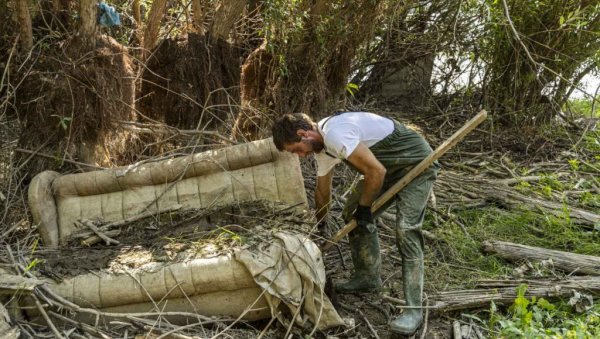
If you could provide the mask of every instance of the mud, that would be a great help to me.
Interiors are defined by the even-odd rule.
[[[94,271],[121,272],[128,269],[150,269],[162,263],[183,262],[193,259],[210,257],[227,253],[243,246],[252,246],[275,232],[284,229],[294,229],[300,232],[309,232],[312,225],[309,217],[302,212],[288,206],[264,201],[256,201],[235,205],[221,206],[208,210],[194,209],[169,213],[143,219],[121,227],[121,234],[112,237],[121,244],[109,246],[102,242],[89,247],[82,247],[77,239],[72,240],[67,248],[56,250],[38,252],[38,259],[43,261],[39,266],[39,272],[49,278],[60,279]]]

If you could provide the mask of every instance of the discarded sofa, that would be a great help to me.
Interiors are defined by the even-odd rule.
[[[290,205],[306,208],[307,204],[299,162],[297,156],[277,151],[269,138],[258,141],[156,162],[106,170],[64,175],[50,171],[42,172],[33,178],[28,192],[29,206],[45,246],[54,247],[65,243],[76,229],[74,222],[80,218],[94,219],[100,218],[107,222],[118,221],[145,212],[160,211],[179,204],[184,208],[201,208],[213,205],[261,199],[284,202]]]
[[[144,213],[161,211],[177,205],[187,208],[205,208],[209,206],[261,199],[281,202],[296,208],[307,209],[306,193],[297,156],[276,151],[270,138],[257,141],[167,160],[107,170],[65,175],[49,171],[38,174],[31,182],[28,194],[30,207],[41,238],[48,247],[63,246],[77,229],[74,222],[81,218],[101,219],[105,222],[114,222]],[[181,262],[157,264],[154,269],[118,274],[100,271],[68,278],[60,282],[50,282],[51,289],[64,298],[83,307],[96,308],[106,312],[128,313],[151,312],[159,307],[162,312],[176,311],[252,320],[278,316],[282,322],[280,307],[286,304],[288,310],[300,315],[293,320],[303,326],[308,320],[320,328],[341,325],[342,321],[324,293],[325,273],[320,251],[314,243],[302,235],[282,233],[260,253],[249,253],[247,249],[214,257]]]

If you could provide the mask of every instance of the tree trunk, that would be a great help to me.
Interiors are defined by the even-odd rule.
[[[137,30],[141,29],[142,25],[141,13],[140,4],[140,0],[134,0],[132,4],[132,7],[133,17],[136,23],[137,29]]]
[[[54,13],[57,14],[59,13],[62,8],[61,0],[53,0],[52,3],[52,8]]]
[[[206,16],[207,10],[206,6],[205,1],[201,0],[192,0],[193,23],[199,35],[205,35],[205,30],[204,21]]]
[[[535,262],[550,259],[555,267],[567,273],[576,273],[600,276],[600,257],[572,253],[529,246],[507,242],[497,241],[487,241],[482,244],[486,252],[496,254],[505,259],[512,261],[526,260]]]
[[[236,126],[251,126],[256,130],[255,120],[268,125],[268,121],[255,112],[276,114],[287,112],[304,112],[316,118],[326,115],[334,109],[340,107],[351,66],[352,60],[361,43],[372,37],[374,27],[381,10],[381,1],[366,0],[354,2],[350,5],[338,6],[325,0],[296,2],[292,11],[297,13],[303,22],[297,32],[289,34],[284,30],[271,30],[268,35],[270,40],[265,42],[269,48],[260,47],[245,60],[243,68],[242,96],[246,102],[251,102],[256,112],[242,111],[236,122]],[[272,61],[269,65],[264,63],[266,53]],[[332,16],[339,20],[328,20]],[[262,57],[256,58],[259,53]]]
[[[431,87],[430,82],[432,75],[435,55],[432,53],[417,57],[413,60],[400,62],[400,65],[392,66],[386,63],[376,65],[373,70],[373,73],[381,72],[378,91],[369,93],[375,96],[384,103],[401,103],[404,109],[414,108],[416,106],[423,106],[427,103],[431,93]],[[398,58],[397,54],[391,58]]]
[[[260,138],[261,123],[261,122],[267,119],[261,119],[260,111],[261,103],[264,99],[268,78],[272,76],[271,71],[273,57],[266,49],[267,44],[265,42],[248,56],[242,67],[240,82],[241,96],[241,109],[236,119],[232,135],[235,140],[256,140]]]
[[[432,95],[431,81],[435,57],[439,50],[444,48],[445,32],[455,30],[462,25],[456,22],[457,2],[450,2],[440,9],[440,3],[417,1],[404,3],[389,10],[394,14],[386,16],[387,21],[381,25],[381,34],[367,50],[365,64],[361,66],[353,82],[360,85],[359,99],[373,98],[384,104],[392,105],[397,109],[410,112],[414,112],[416,108],[424,107],[425,112]]]
[[[97,10],[97,2],[93,0],[80,0],[80,6],[79,10],[80,20],[80,25],[79,30],[80,38],[85,50],[91,50],[95,48],[96,42],[96,32],[97,26],[96,22],[97,18],[96,16]]]
[[[213,37],[228,40],[229,34],[235,26],[236,23],[241,17],[246,4],[246,0],[222,0],[217,7],[216,10],[210,33]]]
[[[155,47],[157,43],[160,30],[160,24],[165,12],[167,5],[167,0],[154,0],[151,7],[149,15],[148,23],[147,23],[143,41],[143,55],[145,60],[149,55],[151,50]]]
[[[15,0],[15,5],[17,13],[19,24],[21,44],[24,50],[30,50],[33,45],[32,26],[31,19],[28,6],[28,0]]]

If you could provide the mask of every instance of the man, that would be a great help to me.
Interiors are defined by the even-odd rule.
[[[335,286],[338,293],[355,293],[376,291],[381,288],[380,268],[381,262],[378,237],[370,207],[376,198],[400,179],[415,165],[433,151],[421,135],[394,120],[365,112],[343,112],[324,119],[316,123],[304,114],[287,114],[276,121],[273,127],[273,140],[278,150],[294,153],[302,157],[313,154],[317,162],[317,184],[315,194],[315,202],[318,220],[322,220],[327,214],[331,198],[332,168],[342,160],[361,173],[363,177],[354,188],[341,214],[346,222],[356,219],[357,227],[348,234],[354,270],[349,281]],[[437,162],[415,179],[378,211],[383,211],[396,201],[396,243],[402,258],[403,289],[408,308],[397,318],[390,323],[391,331],[406,335],[415,333],[422,321],[423,263],[423,242],[421,230],[425,209],[438,169]]]

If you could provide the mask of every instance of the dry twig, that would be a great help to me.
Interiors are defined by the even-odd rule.
[[[79,219],[78,223],[85,226],[91,230],[99,237],[103,240],[104,240],[107,246],[113,244],[117,245],[121,243],[120,242],[116,240],[109,237],[98,229],[97,226],[94,225],[92,221],[85,219]]]

